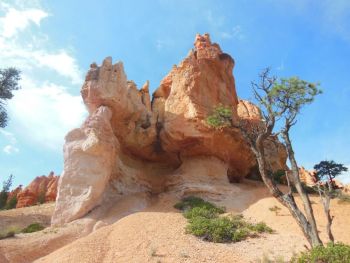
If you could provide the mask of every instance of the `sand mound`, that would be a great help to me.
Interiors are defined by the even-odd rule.
[[[217,196],[209,196],[210,200],[220,205],[225,205],[229,213],[243,213],[246,218],[252,221],[264,221],[275,230],[276,234],[265,234],[258,238],[252,238],[241,242],[229,244],[219,244],[206,242],[185,233],[186,219],[172,206],[179,200],[172,194],[163,194],[149,199],[148,206],[141,212],[136,212],[129,208],[138,204],[141,197],[136,196],[120,200],[120,206],[110,207],[104,218],[98,221],[86,218],[82,220],[75,221],[75,226],[69,224],[61,228],[57,228],[58,234],[66,231],[65,234],[82,231],[89,224],[89,231],[97,230],[78,239],[78,235],[70,234],[66,240],[62,237],[60,246],[58,246],[58,238],[54,239],[52,233],[45,234],[41,231],[22,238],[21,254],[30,255],[30,257],[14,257],[14,250],[18,245],[19,238],[0,241],[1,252],[6,252],[12,247],[12,257],[10,262],[29,262],[37,258],[36,262],[92,262],[212,262],[260,262],[264,256],[274,260],[281,259],[288,260],[293,254],[302,250],[307,243],[293,219],[286,210],[274,199],[269,196],[264,186],[259,183],[246,181],[242,184],[234,185],[234,188],[241,189],[242,193],[234,197],[224,198]],[[332,212],[335,217],[333,230],[336,240],[350,244],[348,219],[350,215],[350,205],[339,205],[336,201],[332,203]],[[324,233],[325,222],[321,205],[316,195],[312,199],[322,238],[326,240]],[[276,205],[281,208],[278,215],[268,209]],[[33,245],[37,246],[39,253],[29,252]],[[36,239],[36,243],[28,241]],[[137,209],[142,209],[143,204]],[[27,247],[23,244],[27,241]],[[55,245],[49,246],[50,242]]]

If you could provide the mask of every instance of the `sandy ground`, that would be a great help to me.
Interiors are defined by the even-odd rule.
[[[236,185],[242,190],[242,194],[230,198],[211,197],[211,201],[215,202],[219,205],[224,205],[229,213],[243,213],[246,218],[252,221],[264,221],[275,230],[276,234],[265,234],[257,238],[252,238],[242,242],[227,244],[219,244],[206,242],[185,233],[186,219],[172,206],[179,200],[173,195],[165,194],[152,198],[151,205],[141,212],[127,213],[117,209],[109,211],[108,224],[114,218],[116,222],[110,225],[101,227],[90,234],[84,236],[80,234],[72,235],[72,231],[82,231],[88,219],[78,220],[74,223],[61,228],[56,229],[57,233],[44,233],[44,231],[52,231],[51,228],[35,233],[0,241],[0,251],[9,259],[9,248],[12,252],[9,261],[1,261],[0,255],[0,262],[30,262],[35,259],[40,258],[36,262],[142,262],[262,262],[263,258],[269,257],[273,262],[282,258],[287,262],[290,257],[304,248],[307,243],[293,219],[286,210],[274,199],[269,196],[264,186],[260,183],[247,181],[243,184]],[[333,231],[336,240],[350,244],[350,228],[349,224],[350,212],[350,205],[339,205],[336,200],[332,205],[332,213],[335,217]],[[315,215],[318,220],[322,239],[327,240],[324,234],[325,222],[321,205],[317,196],[312,197]],[[22,254],[32,255],[26,259],[17,255],[16,247],[21,247]],[[122,206],[135,205],[137,199],[125,200]],[[276,205],[282,209],[276,214],[268,209]],[[70,236],[57,245],[57,236]],[[44,252],[40,253],[31,251],[37,245],[39,251],[45,247]],[[122,218],[116,215],[124,214]],[[49,242],[54,244],[48,247]],[[65,235],[59,234],[65,231]]]
[[[54,203],[47,203],[45,204],[23,208],[14,209],[2,211],[0,213],[0,232],[4,231],[10,227],[14,227],[17,228],[22,229],[32,223],[36,222],[40,223],[45,226],[50,226],[51,216],[54,209]]]

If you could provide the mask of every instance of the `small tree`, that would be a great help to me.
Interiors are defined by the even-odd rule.
[[[3,209],[5,207],[7,200],[9,191],[11,187],[13,179],[13,175],[10,175],[7,180],[4,180],[2,189],[0,193],[0,209]]]
[[[314,247],[322,244],[320,239],[318,233],[312,207],[308,195],[302,186],[299,175],[299,171],[289,134],[291,128],[296,122],[296,118],[303,106],[312,102],[315,96],[322,92],[317,88],[318,84],[306,82],[296,77],[285,79],[278,79],[270,76],[270,69],[265,69],[260,75],[260,83],[253,82],[252,87],[255,97],[260,106],[262,113],[262,120],[257,122],[249,120],[241,119],[236,120],[232,119],[232,111],[228,115],[226,111],[222,110],[222,106],[218,109],[214,109],[214,113],[207,119],[208,124],[215,127],[230,127],[239,129],[249,144],[251,149],[255,156],[258,164],[260,174],[263,181],[273,196],[283,205],[288,208],[291,214],[297,222],[311,246]],[[281,135],[288,154],[288,158],[291,164],[291,171],[286,174],[289,191],[285,194],[279,189],[269,169],[265,154],[264,143],[274,135]],[[293,194],[292,187],[294,187],[301,198],[304,207],[305,215],[296,203]],[[273,133],[277,121],[282,121],[281,128],[277,133]]]
[[[0,127],[3,128],[7,126],[8,119],[8,115],[5,107],[7,99],[12,99],[13,95],[12,91],[17,90],[20,88],[18,84],[18,83],[20,79],[20,71],[14,68],[8,68],[6,69],[0,69]]]
[[[327,233],[329,238],[331,242],[334,242],[334,237],[331,228],[334,217],[330,215],[330,201],[334,196],[335,185],[333,179],[338,176],[343,172],[349,171],[347,170],[349,169],[342,164],[336,163],[333,161],[321,161],[320,163],[315,165],[314,167],[318,179],[317,186],[320,197],[321,198],[324,210],[327,220]]]
[[[16,208],[17,203],[18,199],[17,201],[17,196],[15,195],[10,199],[8,200],[5,206],[6,211],[7,210]]]

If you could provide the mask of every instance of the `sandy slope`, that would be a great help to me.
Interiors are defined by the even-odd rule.
[[[54,252],[37,260],[36,262],[150,262],[260,262],[263,257],[268,255],[272,259],[282,258],[286,260],[299,251],[307,244],[296,224],[287,211],[272,198],[268,197],[265,187],[259,183],[247,182],[236,186],[242,190],[241,194],[229,198],[215,197],[211,196],[211,200],[227,207],[228,212],[235,213],[242,213],[251,221],[264,221],[275,230],[277,234],[266,234],[258,238],[253,238],[242,242],[230,244],[218,244],[206,242],[185,233],[186,219],[172,206],[178,201],[174,195],[166,194],[152,198],[151,205],[143,211],[127,215],[123,212],[124,217],[119,219],[120,210],[114,208],[109,211],[108,223],[112,223],[111,214],[118,221],[108,226],[102,227],[92,233],[65,246],[49,247],[45,250],[47,254],[54,250]],[[350,244],[350,227],[348,223],[350,216],[350,205],[339,205],[335,201],[332,205],[332,212],[335,217],[334,222],[334,234],[336,239]],[[319,229],[323,232],[325,223],[322,210],[317,197],[313,197],[316,218],[319,218]],[[135,205],[136,199],[127,199],[121,207]],[[275,205],[282,208],[278,215],[268,209]],[[75,227],[67,226],[57,231],[72,231]],[[8,246],[10,239],[5,243],[0,241],[0,249]],[[21,242],[27,241],[35,235],[31,233],[29,237],[23,238]],[[10,262],[27,262],[19,258],[11,257],[16,260]],[[50,237],[46,241],[41,239],[43,247],[50,241]],[[45,235],[39,232],[37,239]],[[32,257],[32,259],[40,257],[43,253]],[[67,243],[71,242],[75,238],[71,238]],[[31,246],[35,243],[28,242]],[[28,248],[26,253],[30,253]]]

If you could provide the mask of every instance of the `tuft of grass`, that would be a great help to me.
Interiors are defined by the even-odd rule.
[[[324,263],[346,263],[350,262],[350,246],[342,243],[328,243],[326,247],[320,246],[313,248],[309,251],[303,252],[298,256],[292,258],[291,262],[296,263],[307,263],[311,262]]]
[[[198,197],[187,197],[175,205],[175,207],[183,211],[184,217],[188,219],[188,224],[186,227],[186,233],[190,233],[207,241],[220,243],[233,242],[238,242],[249,237],[254,237],[261,233],[267,232],[268,233],[273,233],[272,229],[262,222],[254,224],[245,221],[242,215],[230,216],[218,216],[225,212],[224,208],[220,208]]]
[[[34,223],[29,225],[25,228],[21,230],[23,231],[20,232],[25,233],[31,233],[43,230],[44,228],[46,228],[39,223]]]

